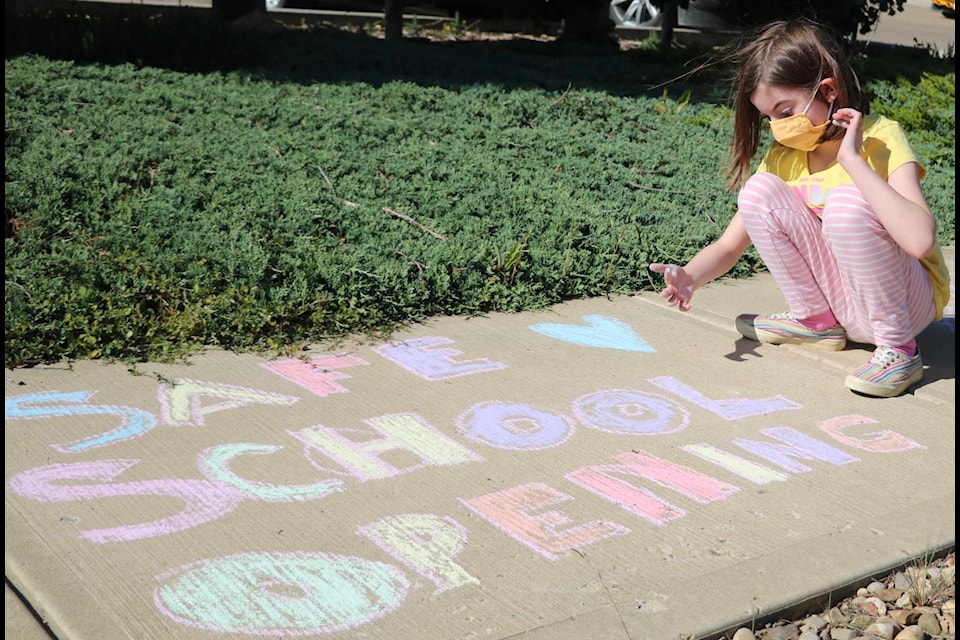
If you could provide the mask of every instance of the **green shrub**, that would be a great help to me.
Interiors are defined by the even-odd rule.
[[[251,54],[226,60],[241,36],[225,31],[223,51],[194,42],[209,57],[188,67],[190,38],[136,45],[147,65],[120,55],[120,44],[103,40],[96,22],[89,37],[70,20],[58,27],[41,18],[18,42],[49,50],[42,54],[8,49],[5,73],[5,365],[10,367],[68,358],[171,360],[206,345],[283,352],[361,332],[384,335],[401,324],[439,314],[471,314],[539,308],[564,300],[647,289],[661,284],[645,267],[652,261],[683,262],[720,234],[735,209],[735,195],[721,188],[732,114],[723,103],[722,64],[674,83],[703,52],[681,50],[658,58],[652,50],[570,56],[540,45],[388,43],[338,30],[314,29],[245,32]],[[954,243],[954,74],[931,57],[925,74],[915,60],[908,75],[871,82],[874,110],[903,121],[929,171],[923,186],[938,219],[942,244]],[[750,250],[729,275],[744,278],[763,266]],[[174,64],[162,65],[161,47],[175,51]],[[124,48],[137,40],[127,33]]]

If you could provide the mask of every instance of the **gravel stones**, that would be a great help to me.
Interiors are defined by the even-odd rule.
[[[882,580],[873,580],[843,601],[796,620],[778,620],[759,629],[741,628],[725,638],[731,640],[938,640],[955,637],[955,551],[935,559],[922,559],[899,571],[894,572]]]

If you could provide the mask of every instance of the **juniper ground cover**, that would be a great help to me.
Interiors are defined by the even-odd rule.
[[[391,44],[361,29],[216,24],[197,13],[110,17],[40,14],[7,20],[5,74],[5,366],[12,367],[69,358],[169,361],[205,346],[295,353],[305,345],[365,333],[383,336],[405,323],[429,317],[541,308],[564,300],[660,287],[659,276],[646,268],[653,261],[683,262],[720,233],[735,210],[735,194],[722,188],[731,127],[729,48],[595,48],[544,39],[481,41],[413,37]],[[922,184],[938,220],[941,244],[953,245],[955,229],[955,58],[916,47],[855,54],[862,79],[872,97],[872,110],[902,121],[929,172]],[[751,249],[728,275],[743,278],[764,267]]]

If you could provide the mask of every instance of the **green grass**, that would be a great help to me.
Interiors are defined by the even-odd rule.
[[[358,30],[212,23],[202,11],[144,12],[101,16],[37,14],[6,20],[5,101],[5,365],[9,367],[77,358],[169,361],[209,344],[231,349],[294,353],[304,345],[362,333],[385,335],[403,324],[440,314],[464,315],[541,308],[564,300],[659,287],[659,277],[645,268],[652,261],[683,262],[720,233],[735,210],[735,195],[721,188],[732,121],[725,51],[675,47],[665,54],[651,44],[620,52],[552,41],[383,41]],[[873,54],[858,60],[876,111],[902,121],[929,171],[923,186],[938,219],[941,244],[955,242],[955,60],[916,48]],[[764,268],[751,249],[729,274],[741,278]]]

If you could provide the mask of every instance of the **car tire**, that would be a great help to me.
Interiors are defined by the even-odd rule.
[[[611,0],[609,14],[616,27],[644,27],[659,26],[662,20],[662,12],[648,0]]]

